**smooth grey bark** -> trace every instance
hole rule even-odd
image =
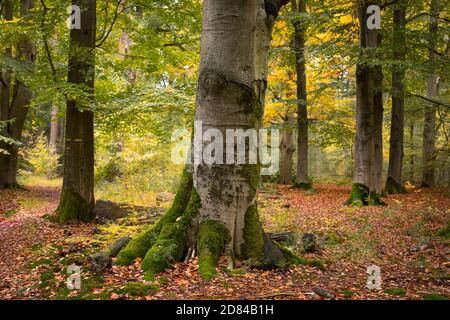
[[[275,1],[253,0],[249,1],[231,0],[206,0],[204,4],[201,46],[201,58],[195,119],[203,122],[203,129],[216,128],[226,137],[226,129],[258,129],[261,125],[264,108],[264,101],[267,84],[267,62],[273,24],[279,9],[286,1]],[[274,264],[283,258],[283,253],[270,240],[262,230],[257,213],[256,189],[259,181],[259,164],[209,165],[203,163],[194,165],[193,179],[195,188],[200,198],[199,221],[214,220],[223,223],[230,232],[231,240],[226,249],[228,255],[243,258],[265,259],[262,264]],[[269,250],[272,254],[264,255]]]
[[[58,114],[59,110],[58,106],[52,104],[50,123],[49,147],[49,149],[55,150],[57,146],[58,133],[59,127],[59,123]]]
[[[391,124],[390,141],[389,158],[388,175],[385,188],[386,193],[397,193],[404,190],[402,187],[403,183],[402,178],[404,151],[403,140],[404,142],[404,100],[405,90],[404,86],[405,70],[402,64],[405,58],[405,35],[406,13],[407,8],[403,1],[394,7],[393,20],[394,24],[393,47],[393,56],[395,63],[392,72],[392,107]]]
[[[360,37],[361,61],[357,63],[356,78],[357,95],[356,100],[356,131],[354,155],[354,182],[351,195],[347,203],[359,205],[371,203],[377,204],[380,202],[377,196],[381,191],[382,149],[382,112],[383,112],[381,83],[382,79],[382,73],[381,66],[374,64],[374,60],[376,57],[376,49],[380,44],[381,40],[379,32],[375,29],[371,30],[367,28],[366,22],[368,17],[367,11],[367,7],[372,4],[377,4],[373,1],[360,1],[358,8],[358,13],[360,28]]]
[[[423,165],[422,186],[427,187],[433,187],[435,183],[436,134],[436,106],[431,103],[424,105],[424,119],[422,157]],[[438,30],[438,19],[440,12],[440,0],[431,0],[430,11],[429,34],[429,41],[428,45],[429,49],[428,56],[428,76],[426,84],[427,88],[427,97],[431,99],[438,97],[438,76],[435,71],[437,34]]]
[[[64,223],[72,220],[89,221],[94,218],[93,208],[95,203],[94,196],[94,158],[93,113],[88,106],[83,106],[73,100],[68,100],[66,111],[64,165],[63,184],[59,206],[57,210],[59,223]],[[94,86],[95,61],[96,13],[96,0],[73,0],[72,4],[81,7],[81,29],[72,29],[70,33],[70,44],[68,82],[77,85],[84,85],[85,91],[89,100],[93,104]]]
[[[374,121],[373,150],[374,153],[372,163],[373,176],[372,179],[372,187],[373,191],[377,194],[382,194],[382,177],[384,160],[383,157],[383,139],[382,135],[383,121],[383,114],[384,110],[383,105],[383,94],[382,87],[383,75],[381,66],[378,65],[373,68],[374,76],[374,113],[373,117]],[[378,38],[377,48],[381,45],[381,37]]]
[[[297,98],[298,102],[297,107],[297,123],[298,127],[297,144],[297,160],[296,185],[306,187],[310,185],[308,174],[308,127],[307,104],[306,77],[305,44],[305,29],[299,21],[294,22],[294,46],[296,61],[296,69],[297,79],[296,83],[297,87]],[[292,0],[292,9],[295,14],[302,14],[306,13],[306,5],[305,0]]]
[[[293,127],[294,123],[294,118],[292,113],[287,113],[284,117],[284,127],[282,131],[281,139],[280,144],[280,165],[279,184],[291,184],[293,176],[292,177],[293,154],[295,152]]]
[[[17,141],[20,141],[28,110],[32,97],[32,93],[28,87],[18,79],[11,81],[11,73],[7,70],[2,70],[2,80],[0,86],[0,120],[8,120],[13,122],[8,123],[2,134]],[[1,143],[0,147],[8,152],[8,154],[0,153],[0,188],[13,188],[18,186],[16,178],[17,173],[18,147],[16,144],[7,144]],[[26,64],[32,65],[36,58],[36,47],[33,41],[25,40],[18,45],[16,59]],[[35,5],[32,0],[20,0],[20,13],[21,17],[25,17],[29,15],[30,9]],[[4,5],[4,13],[5,20],[12,20],[13,16],[13,1],[7,0]],[[7,57],[12,58],[12,49],[8,48],[5,54]]]

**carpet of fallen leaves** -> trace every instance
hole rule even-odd
[[[319,287],[335,299],[421,299],[430,294],[441,298],[450,297],[449,274],[449,238],[436,236],[438,232],[448,224],[450,213],[449,189],[411,189],[409,193],[385,198],[386,206],[354,207],[342,205],[350,191],[349,186],[317,185],[313,191],[301,191],[274,185],[259,193],[260,213],[265,229],[270,232],[292,231],[293,235],[286,245],[304,257],[325,261],[325,269],[302,265],[283,270],[259,270],[237,263],[234,270],[227,270],[222,260],[218,268],[218,276],[212,281],[202,281],[197,272],[197,260],[178,264],[161,274],[152,282],[144,281],[138,262],[128,267],[112,266],[98,275],[89,270],[89,255],[100,250],[122,235],[142,227],[130,228],[111,222],[106,226],[99,224],[73,224],[61,226],[48,219],[56,208],[59,195],[58,188],[30,187],[26,190],[0,191],[0,299],[259,299],[325,299],[315,292]],[[82,266],[82,286],[80,290],[67,290],[67,267],[70,263]],[[366,286],[368,266],[374,264],[381,268],[382,289],[369,290]],[[316,235],[319,247],[315,253],[302,252],[302,236],[305,232]]]

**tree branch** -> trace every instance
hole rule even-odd
[[[186,51],[186,49],[182,46],[186,43],[182,43],[174,42],[172,43],[167,43],[162,46],[165,47],[177,47],[183,51]]]
[[[447,108],[450,108],[450,105],[446,104],[442,102],[438,101],[432,99],[421,95],[415,94],[411,94],[408,96],[412,97],[416,97],[419,98],[436,105],[439,106],[443,106]]]
[[[104,36],[99,39],[99,41],[101,42],[94,47],[98,47],[102,46],[109,36],[109,35],[113,28],[118,17],[119,11],[120,6],[123,0],[118,0],[118,2],[115,10],[114,17],[109,29],[108,30]]]
[[[96,41],[100,41],[105,35],[107,28],[108,12],[109,0],[106,0],[105,7],[104,12],[105,10],[105,18],[104,25],[102,33],[100,37],[96,39]]]
[[[398,2],[398,0],[395,0],[388,2],[381,5],[380,8],[381,9],[383,9]]]
[[[44,46],[47,58],[49,64],[51,69],[54,82],[56,83],[58,82],[57,77],[57,72],[52,59],[50,48],[48,44],[48,38],[45,31],[44,31],[42,37],[43,38]],[[42,29],[40,30],[44,30],[45,24],[46,17],[48,9],[44,1],[45,0],[41,0],[41,4],[43,8],[43,15],[40,28]]]

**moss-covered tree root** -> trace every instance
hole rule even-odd
[[[152,280],[156,274],[171,266],[174,262],[182,260],[196,250],[199,258],[199,273],[204,279],[209,280],[216,274],[216,267],[220,256],[231,239],[229,231],[220,221],[212,220],[200,220],[198,213],[201,207],[201,198],[194,187],[190,173],[186,169],[172,207],[167,212],[156,224],[133,239],[118,255],[115,263],[123,265],[130,264],[138,257],[144,258],[140,267],[145,271],[145,279]],[[256,203],[249,207],[245,215],[244,228],[244,242],[241,248],[241,253],[237,258],[248,261],[253,266],[264,268],[277,268],[297,264],[309,264],[317,266],[323,265],[316,261],[311,261],[300,258],[279,244],[271,240],[263,230],[257,212]]]
[[[203,279],[209,280],[216,275],[216,268],[218,260],[226,245],[231,239],[228,229],[220,222],[212,220],[207,220],[200,223],[198,234],[198,245],[199,267],[199,272]]]
[[[186,167],[183,172],[179,187],[178,188],[177,193],[171,207],[155,225],[141,233],[130,242],[119,254],[116,260],[116,264],[123,265],[131,264],[136,258],[144,258],[147,252],[155,243],[164,227],[172,224],[183,214],[187,207],[191,196],[193,180],[191,175]],[[164,232],[167,233],[168,229]]]
[[[383,191],[387,194],[400,194],[407,193],[405,187],[401,184],[396,182],[393,177],[388,177],[386,181],[385,190]]]
[[[194,220],[201,206],[200,198],[195,188],[192,188],[191,196],[186,210],[172,223],[167,223],[163,226],[161,231],[155,242],[147,252],[142,263],[141,268],[145,271],[147,279],[152,279],[154,275],[164,270],[173,264],[173,262],[182,260],[185,256],[188,248],[192,245],[192,241],[189,238],[189,233],[194,225]]]
[[[376,192],[370,191],[368,187],[363,184],[359,183],[353,183],[352,190],[349,199],[344,204],[351,205],[359,206],[374,205],[382,205],[386,204],[381,200],[381,195],[377,194]]]

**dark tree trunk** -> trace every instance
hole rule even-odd
[[[66,114],[64,164],[63,186],[59,206],[57,210],[59,223],[64,223],[71,220],[82,221],[91,221],[94,217],[93,208],[95,203],[93,190],[94,186],[94,149],[93,126],[93,112],[88,109],[92,106],[84,106],[73,100],[68,100]],[[81,7],[81,29],[72,29],[70,36],[70,46],[68,80],[70,84],[85,85],[89,101],[93,104],[95,63],[96,12],[96,0],[73,0],[72,4]]]
[[[414,124],[411,124],[410,127],[410,147],[411,151],[410,160],[410,179],[411,183],[414,183],[415,179],[415,174],[414,176],[415,168],[415,156],[414,149],[415,151],[414,141],[414,137],[415,129]]]
[[[0,120],[8,120],[13,122],[8,123],[3,132],[4,136],[20,141],[28,110],[32,97],[32,93],[26,85],[19,80],[15,80],[12,89],[10,74],[8,70],[2,70],[2,82],[0,85]],[[18,147],[16,144],[10,144],[0,143],[0,148],[6,150],[9,154],[0,153],[0,188],[13,188],[18,186],[16,178],[17,173]],[[36,48],[34,42],[26,40],[20,43],[17,49],[17,59],[23,63],[30,64],[34,63],[36,56]],[[34,4],[32,0],[21,0],[20,5],[20,9],[21,17],[26,17]],[[6,20],[11,20],[13,16],[13,1],[6,1],[4,5],[4,16]],[[8,57],[12,58],[12,51],[9,47],[4,54]]]
[[[377,194],[382,194],[382,181],[383,165],[384,161],[383,156],[383,139],[382,135],[383,121],[383,92],[382,87],[383,75],[381,66],[376,66],[373,68],[374,76],[373,74],[374,88],[374,113],[373,117],[374,121],[373,152],[374,152],[373,159],[372,168],[373,172],[372,183],[371,189]],[[382,45],[381,44],[381,37],[379,37],[378,46]]]
[[[296,60],[297,88],[297,98],[298,102],[297,111],[297,123],[298,127],[297,144],[297,168],[295,186],[304,189],[309,189],[311,186],[308,175],[308,127],[307,104],[306,77],[305,43],[305,29],[299,21],[294,22],[294,47]],[[306,4],[304,0],[292,0],[293,13],[298,14],[302,14],[306,13]]]
[[[284,127],[282,131],[282,135],[280,145],[280,171],[279,184],[292,184],[292,166],[293,154],[295,150],[293,130],[292,126],[294,125],[293,116],[292,114],[285,114]]]
[[[376,56],[376,50],[379,45],[381,40],[378,30],[368,30],[366,22],[368,17],[367,10],[368,5],[377,4],[372,1],[361,1],[358,7],[358,13],[360,25],[360,35],[361,61],[357,63],[356,80],[357,91],[356,112],[356,128],[354,172],[354,182],[351,194],[347,203],[357,205],[380,204],[379,194],[381,190],[382,152],[382,114],[383,110],[382,99],[382,90],[381,86],[382,76],[381,66],[374,64]]]
[[[395,62],[392,73],[392,107],[391,124],[390,141],[389,160],[388,175],[385,187],[385,192],[389,194],[400,193],[405,192],[402,179],[404,148],[403,144],[404,138],[404,86],[405,70],[402,64],[405,58],[405,28],[406,6],[404,1],[394,7],[394,30],[393,45],[394,49],[393,56]]]
[[[424,106],[424,112],[423,146],[423,165],[422,186],[427,187],[433,187],[435,183],[435,179],[436,137],[436,106],[431,103]],[[429,60],[427,86],[427,97],[433,99],[438,95],[438,77],[435,72],[436,52],[436,47],[438,27],[438,19],[440,11],[440,0],[432,0],[430,10],[429,37]]]

